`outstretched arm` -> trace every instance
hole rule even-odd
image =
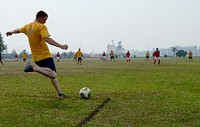
[[[11,36],[9,35],[20,33],[19,30],[12,30],[14,31],[9,31],[5,34],[8,36]]]
[[[68,49],[68,45],[66,44],[62,45],[51,38],[49,37],[45,37],[45,41],[51,45],[58,47],[62,49],[68,50],[66,49]]]

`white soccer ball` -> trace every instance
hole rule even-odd
[[[89,88],[87,87],[83,87],[82,89],[81,87],[79,94],[81,97],[81,98],[88,99],[90,98],[91,94],[91,92]]]

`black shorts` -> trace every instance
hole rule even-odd
[[[80,57],[78,57],[78,61],[81,61],[83,59]]]
[[[34,62],[40,67],[44,67],[52,69],[51,70],[56,72],[56,68],[54,63],[53,58],[48,58],[38,61]]]

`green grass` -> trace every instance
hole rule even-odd
[[[169,58],[165,59],[161,59],[161,66],[153,66],[152,60],[146,61],[143,59],[132,59],[130,63],[126,63],[124,58],[115,62],[105,62],[98,60],[84,60],[82,65],[78,65],[70,60],[61,60],[61,62],[56,62],[58,78],[62,90],[67,94],[68,98],[62,100],[58,98],[55,90],[50,83],[49,79],[37,73],[26,73],[22,72],[24,65],[22,61],[17,62],[11,61],[4,61],[4,65],[0,66],[0,99],[0,127],[69,127],[76,126],[80,121],[86,117],[107,98],[111,98],[111,99],[98,114],[83,126],[88,127],[162,127],[199,127],[200,125],[200,58],[194,58],[194,62],[188,62],[188,59],[184,58]],[[85,100],[80,98],[79,91],[84,86],[90,87],[92,94],[91,99]]]

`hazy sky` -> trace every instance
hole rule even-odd
[[[5,33],[10,30],[19,28],[30,22],[34,21],[36,13],[40,10],[45,10],[49,15],[46,25],[52,38],[63,44],[66,43],[70,46],[67,51],[75,51],[80,47],[83,52],[91,52],[100,53],[107,50],[107,44],[112,44],[113,39],[116,46],[118,41],[122,41],[122,46],[127,50],[150,50],[154,47],[165,48],[178,45],[185,46],[195,45],[200,46],[200,0],[0,0],[0,9],[1,14],[0,25],[1,23],[0,31],[7,46],[8,44],[8,52],[10,52],[14,49],[18,52],[23,49],[30,50],[26,36],[22,34],[15,35],[10,37],[6,37]],[[63,50],[49,46],[52,53],[58,52],[62,52]]]

